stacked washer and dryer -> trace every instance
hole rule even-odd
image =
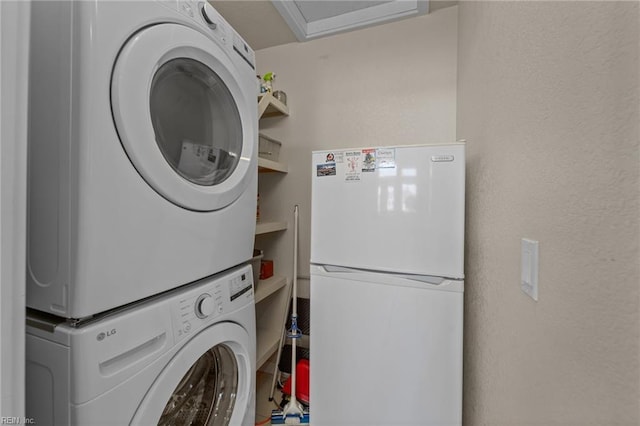
[[[33,2],[30,67],[27,369],[27,415],[39,424],[69,425],[164,424],[254,424],[255,398],[255,316],[251,268],[246,264],[252,255],[257,184],[257,118],[254,52],[208,3],[184,0],[123,2],[93,1]]]

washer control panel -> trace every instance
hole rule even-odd
[[[221,311],[222,309],[222,304],[217,304],[213,297],[209,293],[204,293],[198,297],[195,303],[195,312],[197,317],[202,319],[214,314],[216,310],[217,305]]]
[[[254,300],[252,272],[249,266],[245,266],[234,271],[215,277],[205,279],[191,285],[192,289],[182,294],[173,305],[173,314],[174,334],[177,340],[192,334],[204,326],[221,319],[217,318],[226,313],[232,312],[248,304],[253,304]]]

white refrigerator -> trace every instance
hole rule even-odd
[[[463,333],[465,158],[465,143],[346,149],[313,152],[312,167],[310,377],[310,414],[313,426],[386,425],[460,425],[462,414],[462,341]]]

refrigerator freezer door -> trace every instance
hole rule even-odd
[[[376,277],[368,283],[362,280],[364,274],[355,274],[356,279],[350,279],[350,274],[329,273],[314,265],[311,271],[311,336],[310,401],[314,425],[461,425],[463,297],[462,291],[441,291],[433,286],[411,287],[384,284]]]
[[[457,278],[463,278],[465,175],[465,146],[461,143],[454,144],[394,147],[370,149],[356,149],[313,152],[311,247],[311,263],[343,266],[362,269]]]

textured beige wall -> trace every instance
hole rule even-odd
[[[332,148],[455,141],[456,87],[457,7],[450,7],[428,15],[303,43],[297,43],[260,50],[257,54],[258,72],[276,71],[276,87],[287,92],[291,117],[262,120],[261,127],[265,133],[283,142],[281,157],[289,166],[289,175],[261,175],[259,187],[261,203],[261,216],[266,220],[292,220],[293,205],[300,204],[300,274],[308,275],[310,228],[311,150]],[[266,251],[265,256],[278,259],[275,268],[290,276],[292,268],[292,232],[260,238],[257,244]],[[306,283],[299,281],[304,292]]]
[[[640,425],[639,312],[639,196],[640,80],[639,57],[639,2],[461,2],[459,7],[458,84],[458,138],[468,138],[465,380],[464,407],[465,425]],[[520,240],[523,236],[540,241],[540,300],[536,303],[520,291]]]

